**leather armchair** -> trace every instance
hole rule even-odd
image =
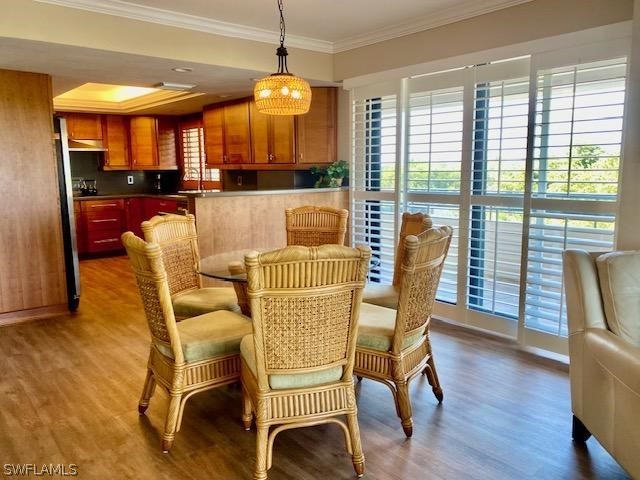
[[[570,373],[573,419],[573,439],[584,443],[592,434],[633,478],[640,478],[640,252],[613,252],[606,254],[588,253],[581,250],[566,250],[563,257],[569,332]]]

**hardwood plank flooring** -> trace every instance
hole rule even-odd
[[[137,415],[137,403],[144,379],[149,336],[135,282],[125,256],[81,261],[82,295],[79,313],[0,329],[0,464],[76,464],[80,479],[249,479],[252,475],[256,433],[243,431],[240,419],[240,389],[235,385],[193,396],[187,405],[182,426],[170,454],[160,453],[160,437],[168,397],[158,388],[145,417]],[[432,328],[435,359],[444,390],[444,404],[438,405],[424,377],[413,381],[411,392],[414,411],[414,438],[406,440],[396,416],[391,394],[383,385],[365,380],[358,385],[359,418],[368,479],[626,479],[627,475],[593,438],[584,447],[572,443],[568,374],[566,366],[517,351],[512,344],[439,323]],[[277,437],[270,479],[353,479],[352,465],[344,449],[342,434],[335,425],[286,431]]]

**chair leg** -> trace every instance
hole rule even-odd
[[[405,382],[400,383],[396,382],[396,399],[398,412],[405,435],[409,438],[412,436],[413,429],[412,424],[412,409],[410,401],[408,384]]]
[[[572,420],[572,438],[577,442],[583,443],[587,441],[591,437],[591,433],[582,422],[582,421],[578,419],[574,414]]]
[[[363,454],[362,449],[359,427],[356,412],[347,415],[347,422],[352,448],[352,461],[357,477],[363,477],[365,470],[365,458]]]
[[[170,393],[170,400],[165,424],[165,428],[162,439],[162,449],[164,453],[168,453],[172,446],[175,436],[180,407],[181,396],[180,394]]]
[[[253,408],[252,403],[250,397],[246,391],[246,390],[243,386],[242,391],[242,419],[245,430],[250,430],[253,418]]]
[[[434,395],[440,404],[443,400],[443,393],[436,370],[433,355],[431,354],[423,371],[423,374],[426,374],[428,381],[432,388]]]
[[[267,460],[268,440],[269,426],[257,425],[256,446],[256,460],[254,476],[254,480],[267,480]]]
[[[150,399],[155,391],[156,384],[154,376],[152,371],[148,368],[147,372],[142,394],[138,406],[138,410],[140,415],[144,414],[148,407]]]

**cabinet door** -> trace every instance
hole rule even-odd
[[[132,167],[135,169],[153,169],[158,168],[159,164],[158,153],[157,130],[157,121],[155,117],[140,116],[130,117],[130,131],[131,149]]]
[[[250,127],[251,133],[252,163],[259,164],[267,164],[270,160],[269,117],[258,112],[255,102],[251,101],[250,104]]]
[[[244,164],[251,163],[250,134],[249,111],[249,101],[243,101],[245,102],[229,104],[224,106],[224,127],[225,163],[232,164]]]
[[[214,166],[224,164],[225,149],[224,148],[224,107],[211,107],[203,110],[203,120],[206,160],[207,166]]]
[[[177,125],[175,119],[166,117],[161,117],[157,119],[158,137],[158,153],[159,167],[164,170],[178,169],[177,160]]]
[[[297,125],[298,163],[309,164],[331,163],[337,159],[336,140],[337,91],[335,87],[320,87],[312,89],[312,99],[309,113],[297,116]]]
[[[103,137],[104,145],[107,150],[104,154],[104,170],[127,170],[131,168],[130,156],[129,151],[128,118],[120,115],[106,115],[103,119]]]
[[[99,140],[103,139],[102,130],[101,116],[97,114],[71,113],[65,113],[64,116],[66,120],[67,124],[68,138],[74,140]]]
[[[270,130],[270,163],[285,164],[295,163],[294,134],[294,120],[293,116],[269,116]]]
[[[144,205],[144,198],[129,198],[125,200],[125,209],[126,229],[132,232],[139,237],[143,239],[143,234],[140,225],[145,220]]]

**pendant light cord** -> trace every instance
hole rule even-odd
[[[278,74],[289,73],[287,65],[287,58],[286,58],[288,54],[287,50],[284,46],[286,27],[283,12],[283,0],[277,0],[278,7],[280,15],[280,46],[277,50],[278,62]]]

